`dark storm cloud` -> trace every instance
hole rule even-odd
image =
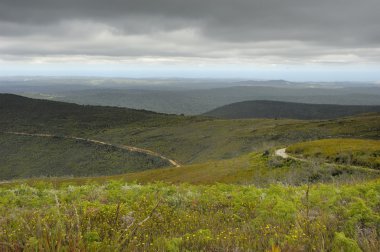
[[[129,56],[133,57],[145,55],[171,57],[222,57],[223,53],[232,57],[251,56],[271,56],[291,59],[295,58],[314,57],[338,54],[369,58],[373,61],[378,61],[378,48],[380,44],[380,0],[374,0],[233,0],[23,0],[0,0],[0,55],[39,55],[78,54],[112,56]],[[41,42],[46,42],[46,46],[42,46]]]

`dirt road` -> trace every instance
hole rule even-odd
[[[50,134],[29,133],[25,132],[2,132],[6,134],[18,135],[29,136],[42,137],[57,138],[72,139],[85,142],[94,143],[94,144],[110,146],[124,150],[135,152],[142,153],[153,156],[158,157],[169,162],[171,164],[176,167],[181,167],[181,166],[178,162],[163,155],[159,153],[146,149],[135,147],[134,146],[122,145],[114,144],[107,142],[91,139],[78,137],[74,136],[61,136]]]

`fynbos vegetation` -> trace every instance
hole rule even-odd
[[[281,251],[375,251],[380,250],[379,235],[380,216],[378,210],[380,203],[380,185],[379,181],[356,185],[338,186],[321,184],[296,187],[280,185],[272,185],[267,188],[221,184],[212,186],[203,186],[156,184],[145,185],[127,184],[114,181],[103,185],[93,184],[78,186],[68,185],[55,188],[48,184],[41,183],[32,187],[23,185],[0,189],[0,226],[0,246],[3,251],[71,251],[75,250],[98,251]]]

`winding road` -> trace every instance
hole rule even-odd
[[[290,155],[286,153],[286,148],[283,148],[275,150],[275,155],[281,157],[285,159],[289,158],[297,161],[306,162],[310,162],[310,160],[302,158],[298,158]],[[369,171],[376,173],[380,173],[380,170],[378,170],[362,166],[348,165],[344,165],[344,166],[353,168],[358,170],[362,170]],[[338,166],[340,165],[332,163],[326,162],[325,162],[325,164]]]
[[[30,136],[38,137],[57,138],[70,139],[101,145],[109,146],[128,151],[141,153],[160,158],[167,161],[172,165],[176,167],[181,167],[181,164],[176,161],[165,156],[159,153],[146,149],[133,146],[115,144],[98,140],[92,139],[73,136],[64,136],[51,134],[39,133],[16,132],[10,131],[5,132],[0,132],[0,133],[7,134],[15,135]],[[308,162],[309,160],[292,156],[286,153],[286,148],[283,148],[275,150],[275,155],[285,159],[289,158],[295,160],[299,161]],[[348,165],[351,167],[359,169],[365,169],[374,170],[369,168],[358,166]],[[334,165],[329,163],[325,164]],[[380,172],[380,171],[375,170],[376,172]]]
[[[39,137],[56,138],[72,139],[76,140],[95,144],[109,146],[128,151],[141,153],[153,156],[158,157],[169,162],[172,165],[176,167],[181,167],[181,166],[178,162],[163,155],[159,153],[146,149],[125,145],[120,145],[114,144],[107,142],[91,139],[78,137],[74,136],[61,136],[50,134],[29,133],[25,132],[18,132],[6,131],[8,132],[3,132],[1,133],[8,134],[16,135],[29,136]]]

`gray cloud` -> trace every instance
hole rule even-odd
[[[0,0],[0,58],[21,57],[34,57],[82,55],[105,57],[147,57],[217,59],[229,58],[269,61],[298,62],[316,62],[324,60],[342,62],[380,62],[380,0],[321,0],[317,1],[307,0],[177,0],[72,0]]]

